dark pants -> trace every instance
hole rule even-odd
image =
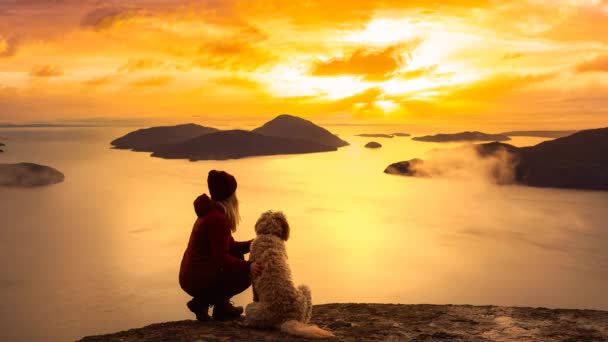
[[[218,273],[218,277],[216,282],[212,287],[205,289],[201,289],[198,293],[194,293],[193,301],[197,306],[201,306],[219,304],[227,302],[232,297],[246,290],[251,284],[249,272],[243,270],[231,271],[220,270]],[[234,252],[230,254],[244,261],[244,255],[235,253]]]

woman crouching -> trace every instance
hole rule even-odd
[[[211,170],[208,175],[207,182],[211,197],[205,194],[198,197],[193,204],[198,217],[192,230],[187,248],[182,259],[179,276],[180,287],[193,298],[186,306],[195,314],[198,320],[209,320],[208,309],[213,305],[213,319],[218,320],[228,320],[240,317],[244,308],[233,306],[230,301],[231,297],[244,291],[251,285],[251,276],[258,276],[262,271],[261,264],[245,261],[244,254],[249,253],[252,240],[243,242],[236,242],[231,235],[235,232],[240,219],[238,201],[236,194],[237,182],[233,176],[223,171]]]

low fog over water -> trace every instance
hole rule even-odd
[[[352,144],[334,153],[248,158],[239,160],[195,162],[150,158],[148,154],[109,149],[109,142],[131,129],[120,128],[0,130],[0,141],[7,143],[0,163],[27,161],[51,166],[66,174],[65,182],[54,186],[32,189],[0,188],[0,341],[62,341],[165,321],[192,318],[185,305],[189,298],[180,290],[177,280],[178,267],[195,217],[191,201],[206,189],[206,174],[211,168],[224,169],[238,177],[242,220],[235,237],[241,240],[254,238],[253,226],[260,213],[271,208],[285,211],[293,232],[287,246],[295,282],[310,285],[315,303],[346,302],[483,304],[561,308],[608,309],[608,193],[494,185],[475,171],[442,179],[411,178],[387,175],[382,170],[393,162],[428,156],[430,149],[451,148],[461,145],[416,142],[402,136],[389,139],[355,137],[360,133],[392,133],[396,128],[328,127]],[[521,146],[536,144],[543,139],[518,137],[509,143]],[[252,300],[250,291],[234,299],[240,306]],[[374,150],[362,148],[371,139],[380,142],[384,147]],[[482,175],[484,166],[475,165]]]

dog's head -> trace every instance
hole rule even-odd
[[[289,237],[290,229],[289,225],[285,216],[282,212],[279,211],[275,212],[271,211],[267,211],[262,214],[258,220],[255,226],[255,230],[257,235],[271,234],[276,236],[280,238],[285,241],[287,241]]]

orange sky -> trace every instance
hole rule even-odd
[[[322,122],[443,124],[451,126],[566,129],[608,126],[608,0],[456,1],[355,1],[206,0],[202,1],[148,0],[124,1],[98,0],[4,0],[0,2],[0,122],[147,118],[180,122],[226,120],[262,120],[280,113],[291,113]]]

